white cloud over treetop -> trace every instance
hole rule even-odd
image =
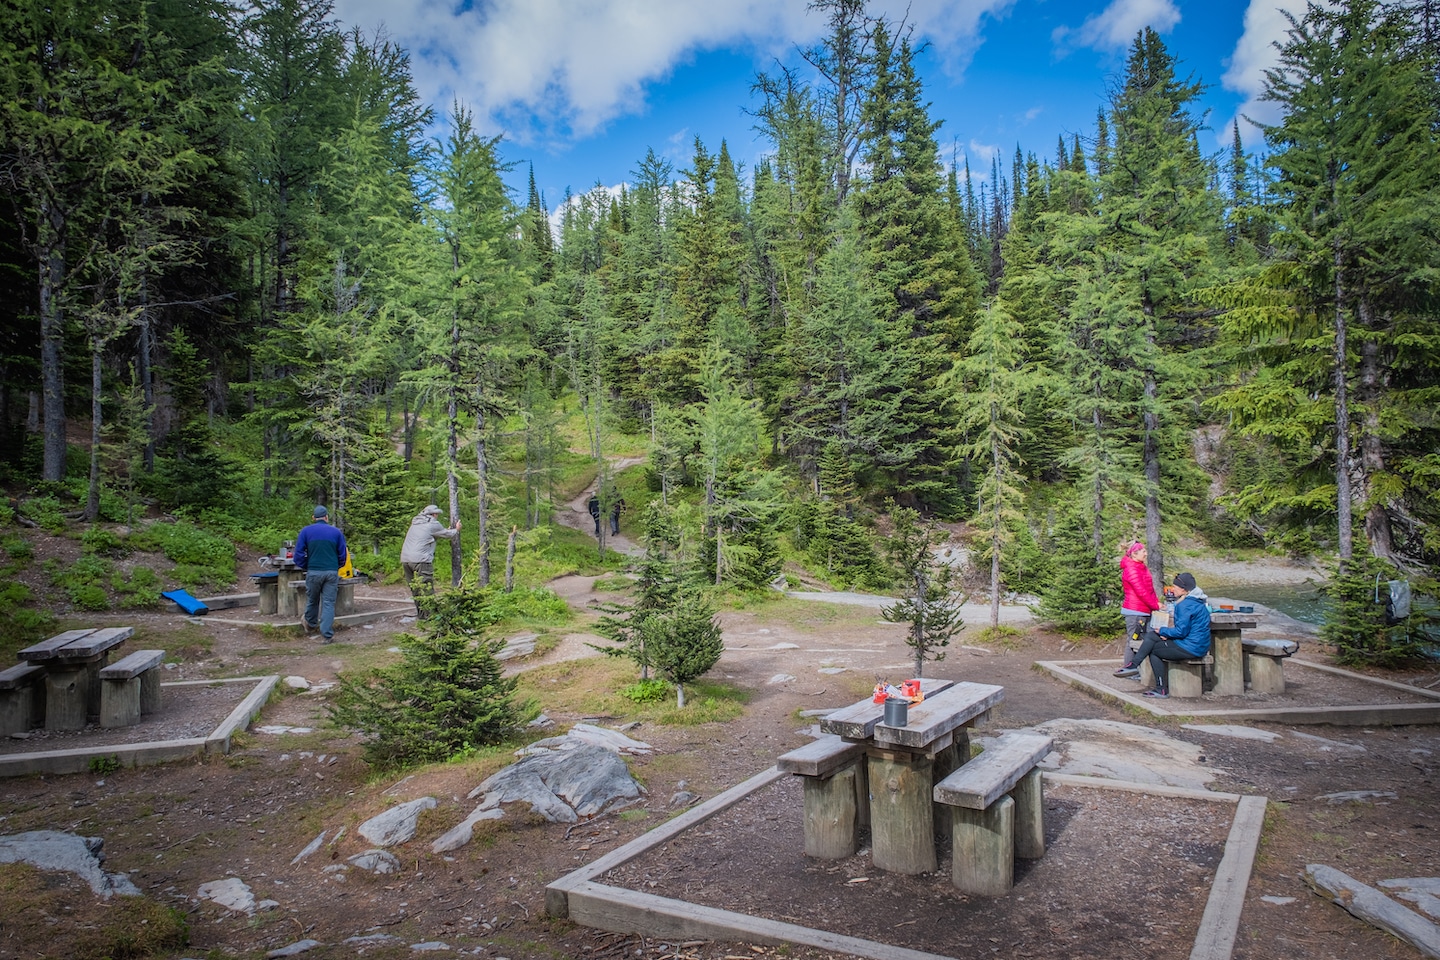
[[[1163,35],[1181,21],[1181,14],[1174,0],[1113,0],[1103,11],[1088,18],[1077,28],[1062,27],[1055,31],[1053,38],[1057,45],[1072,47],[1086,47],[1103,50],[1125,48],[1132,42],[1137,34],[1147,26]]]
[[[726,47],[754,51],[762,62],[772,56],[788,58],[795,44],[808,45],[818,39],[825,27],[824,16],[808,12],[805,0],[477,0],[460,4],[435,0],[335,0],[335,17],[370,34],[383,23],[388,36],[408,50],[421,97],[443,109],[458,97],[491,129],[506,128],[513,137],[525,140],[546,133],[583,137],[616,117],[643,110],[646,83],[663,79],[695,52]],[[906,16],[918,35],[932,40],[943,53],[969,58],[984,15],[1001,16],[1016,0],[886,0],[871,7],[894,21]]]
[[[1286,41],[1290,23],[1283,11],[1287,11],[1298,19],[1303,16],[1306,9],[1306,0],[1251,0],[1244,17],[1244,30],[1230,58],[1221,82],[1225,89],[1242,94],[1247,98],[1236,112],[1236,117],[1249,117],[1259,122],[1272,123],[1280,118],[1279,106],[1260,99],[1265,87],[1265,71],[1278,63],[1278,52],[1274,45]],[[1223,130],[1216,130],[1220,140],[1228,143],[1231,125],[1227,122]],[[1242,135],[1248,139],[1255,133],[1254,128],[1245,129],[1242,124]]]

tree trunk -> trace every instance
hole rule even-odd
[[[477,430],[476,443],[478,519],[477,523],[479,568],[478,573],[478,583],[481,588],[490,584],[490,540],[488,522],[488,452],[485,436],[485,416],[483,412],[483,387],[476,391],[481,404],[477,404],[476,425]]]
[[[65,468],[66,436],[63,367],[63,316],[59,297],[65,274],[65,262],[62,244],[64,217],[51,200],[42,200],[41,228],[45,236],[39,259],[39,302],[41,333],[41,351],[43,436],[43,455],[42,478],[48,481],[63,481]]]
[[[1341,251],[1338,238],[1334,243],[1335,339],[1333,366],[1335,422],[1338,546],[1341,573],[1345,573],[1353,554],[1353,516],[1352,493],[1349,469],[1349,418],[1347,388],[1347,329],[1345,316],[1346,294]]]
[[[446,476],[449,514],[452,519],[459,516],[460,505],[458,477],[456,471],[458,456],[458,411],[457,388],[452,384],[447,409],[448,426],[447,443],[447,467]],[[459,536],[450,540],[450,547],[452,566],[451,575],[452,587],[458,587],[460,583],[463,561],[462,549]],[[452,365],[452,376],[456,375]]]
[[[513,593],[514,585],[514,560],[516,551],[517,529],[512,526],[507,543],[505,574],[505,593]]]
[[[1360,348],[1360,369],[1357,388],[1363,411],[1363,428],[1360,435],[1361,497],[1365,506],[1364,527],[1371,556],[1393,559],[1395,551],[1392,526],[1385,499],[1375,494],[1375,480],[1386,473],[1385,446],[1381,433],[1380,405],[1388,385],[1380,354],[1380,346],[1373,336],[1364,338]],[[1368,298],[1362,295],[1357,302],[1359,317],[1362,326],[1373,332],[1375,328],[1373,311]]]
[[[145,410],[143,416],[146,439],[143,464],[146,473],[153,473],[156,449],[156,439],[154,433],[154,387],[152,374],[153,356],[153,332],[148,304],[148,277],[141,277],[140,296],[139,331],[137,347],[137,373],[141,383]],[[253,407],[253,389],[249,406]]]
[[[96,335],[91,341],[92,356],[91,371],[91,388],[92,392],[91,415],[91,439],[89,463],[89,477],[85,520],[91,523],[98,521],[99,505],[101,436],[102,428],[102,370],[101,361],[104,342]]]

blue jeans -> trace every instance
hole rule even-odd
[[[307,572],[305,578],[307,597],[304,619],[307,624],[318,625],[323,638],[328,641],[333,637],[333,631],[335,604],[339,585],[339,574],[337,570]]]

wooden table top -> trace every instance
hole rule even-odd
[[[45,662],[61,660],[81,660],[96,657],[119,645],[132,636],[134,627],[115,627],[110,628],[68,631],[21,650],[18,654],[20,659],[32,662]]]
[[[925,678],[922,682],[925,700],[909,706],[906,727],[893,727],[883,724],[884,706],[868,699],[833,713],[820,722],[822,732],[840,735],[850,740],[870,740],[877,744],[923,749],[954,730],[967,724],[1003,700],[1004,691],[1002,686],[969,682],[956,682]]]

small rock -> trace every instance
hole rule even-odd
[[[1292,897],[1276,896],[1267,895],[1261,897],[1262,901],[1276,905],[1286,905],[1295,902],[1296,898]]]
[[[360,835],[377,847],[387,847],[408,841],[414,836],[421,811],[435,808],[437,801],[432,797],[423,797],[394,807],[368,820],[357,829]]]
[[[266,954],[267,960],[293,956],[306,952],[322,945],[319,941],[311,939],[305,939],[291,944],[287,946],[270,951]]]
[[[818,672],[823,675],[833,675],[845,672],[847,668],[836,666],[821,667]]]
[[[382,933],[376,933],[367,935],[351,937],[343,941],[344,944],[361,946],[372,945],[381,945],[395,943],[403,943],[402,939],[393,935]]]
[[[766,682],[772,685],[796,681],[796,679],[793,675],[785,674],[776,674]]]
[[[256,901],[252,891],[239,877],[231,877],[226,879],[204,883],[198,889],[197,896],[202,899],[207,899],[232,911],[253,914],[256,908]]]
[[[11,739],[22,740],[29,739],[32,735],[29,731],[24,731],[22,732],[15,732],[10,734]]]
[[[294,857],[290,864],[293,865],[318,850],[323,843],[328,831],[323,831]]]
[[[1324,800],[1331,804],[1338,804],[1352,802],[1370,802],[1381,799],[1398,799],[1397,794],[1389,791],[1363,790],[1346,791],[1323,795],[1316,798],[1318,800]]]
[[[307,679],[301,676],[293,675],[284,678],[283,683],[289,688],[295,690],[306,690],[310,688],[311,684]]]
[[[423,952],[448,951],[452,949],[449,945],[438,941],[424,942],[426,943],[413,944],[410,948],[412,952]]]
[[[395,856],[383,850],[371,850],[349,857],[347,862],[358,868],[377,875],[385,875],[399,872],[401,868],[400,862]]]
[[[687,790],[680,790],[673,794],[670,799],[670,807],[684,807],[692,805],[699,800],[699,796],[696,794]]]

